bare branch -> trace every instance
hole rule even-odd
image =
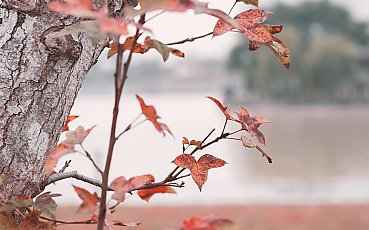
[[[59,173],[51,175],[44,183],[44,185],[45,187],[51,184],[64,179],[72,178],[88,183],[101,188],[102,186],[101,182],[100,181],[83,175],[78,173],[77,171],[71,171],[69,172]],[[109,192],[114,190],[108,187]]]

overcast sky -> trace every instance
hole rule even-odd
[[[174,13],[168,13],[156,18],[147,24],[146,26],[152,29],[154,33],[153,36],[164,43],[175,41],[190,37],[201,35],[211,31],[216,23],[216,19],[207,15],[195,15],[190,11],[184,14]],[[175,46],[179,49],[185,52],[187,58],[208,59],[214,59],[219,60],[226,56],[239,37],[236,33],[230,33],[213,39],[210,36],[204,39],[191,43]],[[332,2],[344,6],[353,14],[356,19],[369,21],[369,1],[365,0],[329,0]],[[223,9],[223,11],[228,12],[234,2],[230,0],[211,0],[209,6],[211,8]],[[266,8],[277,2],[292,4],[296,4],[303,1],[301,0],[260,0],[260,8]],[[231,15],[234,15],[246,9],[245,5],[239,2]],[[143,55],[147,58],[156,58],[156,54],[151,53],[150,55]],[[176,58],[170,58],[169,63],[177,62]],[[273,12],[277,14],[279,12]]]

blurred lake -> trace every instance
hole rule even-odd
[[[241,143],[234,141],[223,141],[203,151],[223,159],[230,163],[221,168],[210,170],[209,178],[200,193],[191,178],[185,178],[186,188],[177,189],[177,195],[155,195],[150,203],[156,205],[240,204],[259,203],[308,204],[321,203],[360,203],[369,201],[368,169],[369,165],[369,106],[357,105],[275,105],[255,103],[251,105],[243,104],[251,114],[267,118],[273,122],[260,127],[266,138],[266,150],[273,159],[273,164],[269,164],[257,151],[244,148]],[[124,135],[118,142],[112,163],[110,181],[119,176],[129,177],[149,173],[153,174],[157,180],[163,179],[174,167],[171,161],[181,153],[183,136],[199,140],[203,139],[212,128],[216,128],[215,134],[210,139],[221,132],[224,121],[223,115],[213,102],[204,97],[210,95],[224,101],[221,90],[214,90],[207,93],[199,92],[138,93],[149,104],[154,105],[163,122],[171,128],[176,138],[169,136],[163,138],[148,121]],[[103,167],[108,144],[113,104],[113,93],[82,93],[78,96],[71,114],[81,116],[70,124],[71,130],[82,124],[86,129],[96,124],[97,126],[84,142],[84,146],[93,156],[101,167]],[[72,184],[80,186],[89,190],[100,192],[97,188],[75,180],[71,179],[51,185],[46,189],[63,194],[58,203],[69,204],[77,204],[81,201],[73,191]],[[128,93],[123,96],[119,121],[118,130],[123,130],[140,112],[140,107],[133,93]],[[80,154],[73,154],[62,157],[57,168],[61,168],[66,160],[72,159],[71,165],[67,170],[75,170],[90,177],[99,178],[91,163]],[[127,198],[126,205],[144,205],[145,203],[135,196]],[[238,110],[238,105],[231,105],[234,111]],[[236,129],[237,125],[230,125],[229,130]]]

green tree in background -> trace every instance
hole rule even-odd
[[[333,5],[327,1],[318,2],[305,2],[298,5],[290,5],[278,4],[271,9],[272,12],[282,12],[283,18],[273,15],[273,22],[286,25],[284,32],[281,38],[288,43],[292,52],[291,56],[292,66],[290,70],[279,68],[279,63],[270,56],[270,51],[264,48],[259,52],[246,52],[248,44],[243,41],[236,46],[231,53],[228,64],[230,69],[242,72],[245,77],[245,87],[259,95],[264,100],[277,100],[295,102],[345,102],[365,100],[363,94],[368,85],[368,69],[367,65],[360,64],[359,55],[360,50],[364,49],[369,43],[368,24],[354,21],[347,10],[339,6]]]

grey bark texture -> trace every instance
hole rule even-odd
[[[71,17],[65,17],[48,11],[47,6],[48,1],[40,0],[0,0],[0,206],[17,194],[36,196],[43,188],[42,184],[47,178],[43,170],[47,151],[56,145],[63,125],[69,113],[86,74],[96,61],[104,47],[105,41],[95,44],[85,35],[81,33],[77,33],[60,37],[52,35],[65,26],[75,23],[78,19]],[[108,6],[111,10],[118,9],[123,1],[116,1]],[[95,5],[98,9],[105,2],[101,0],[94,0]]]

